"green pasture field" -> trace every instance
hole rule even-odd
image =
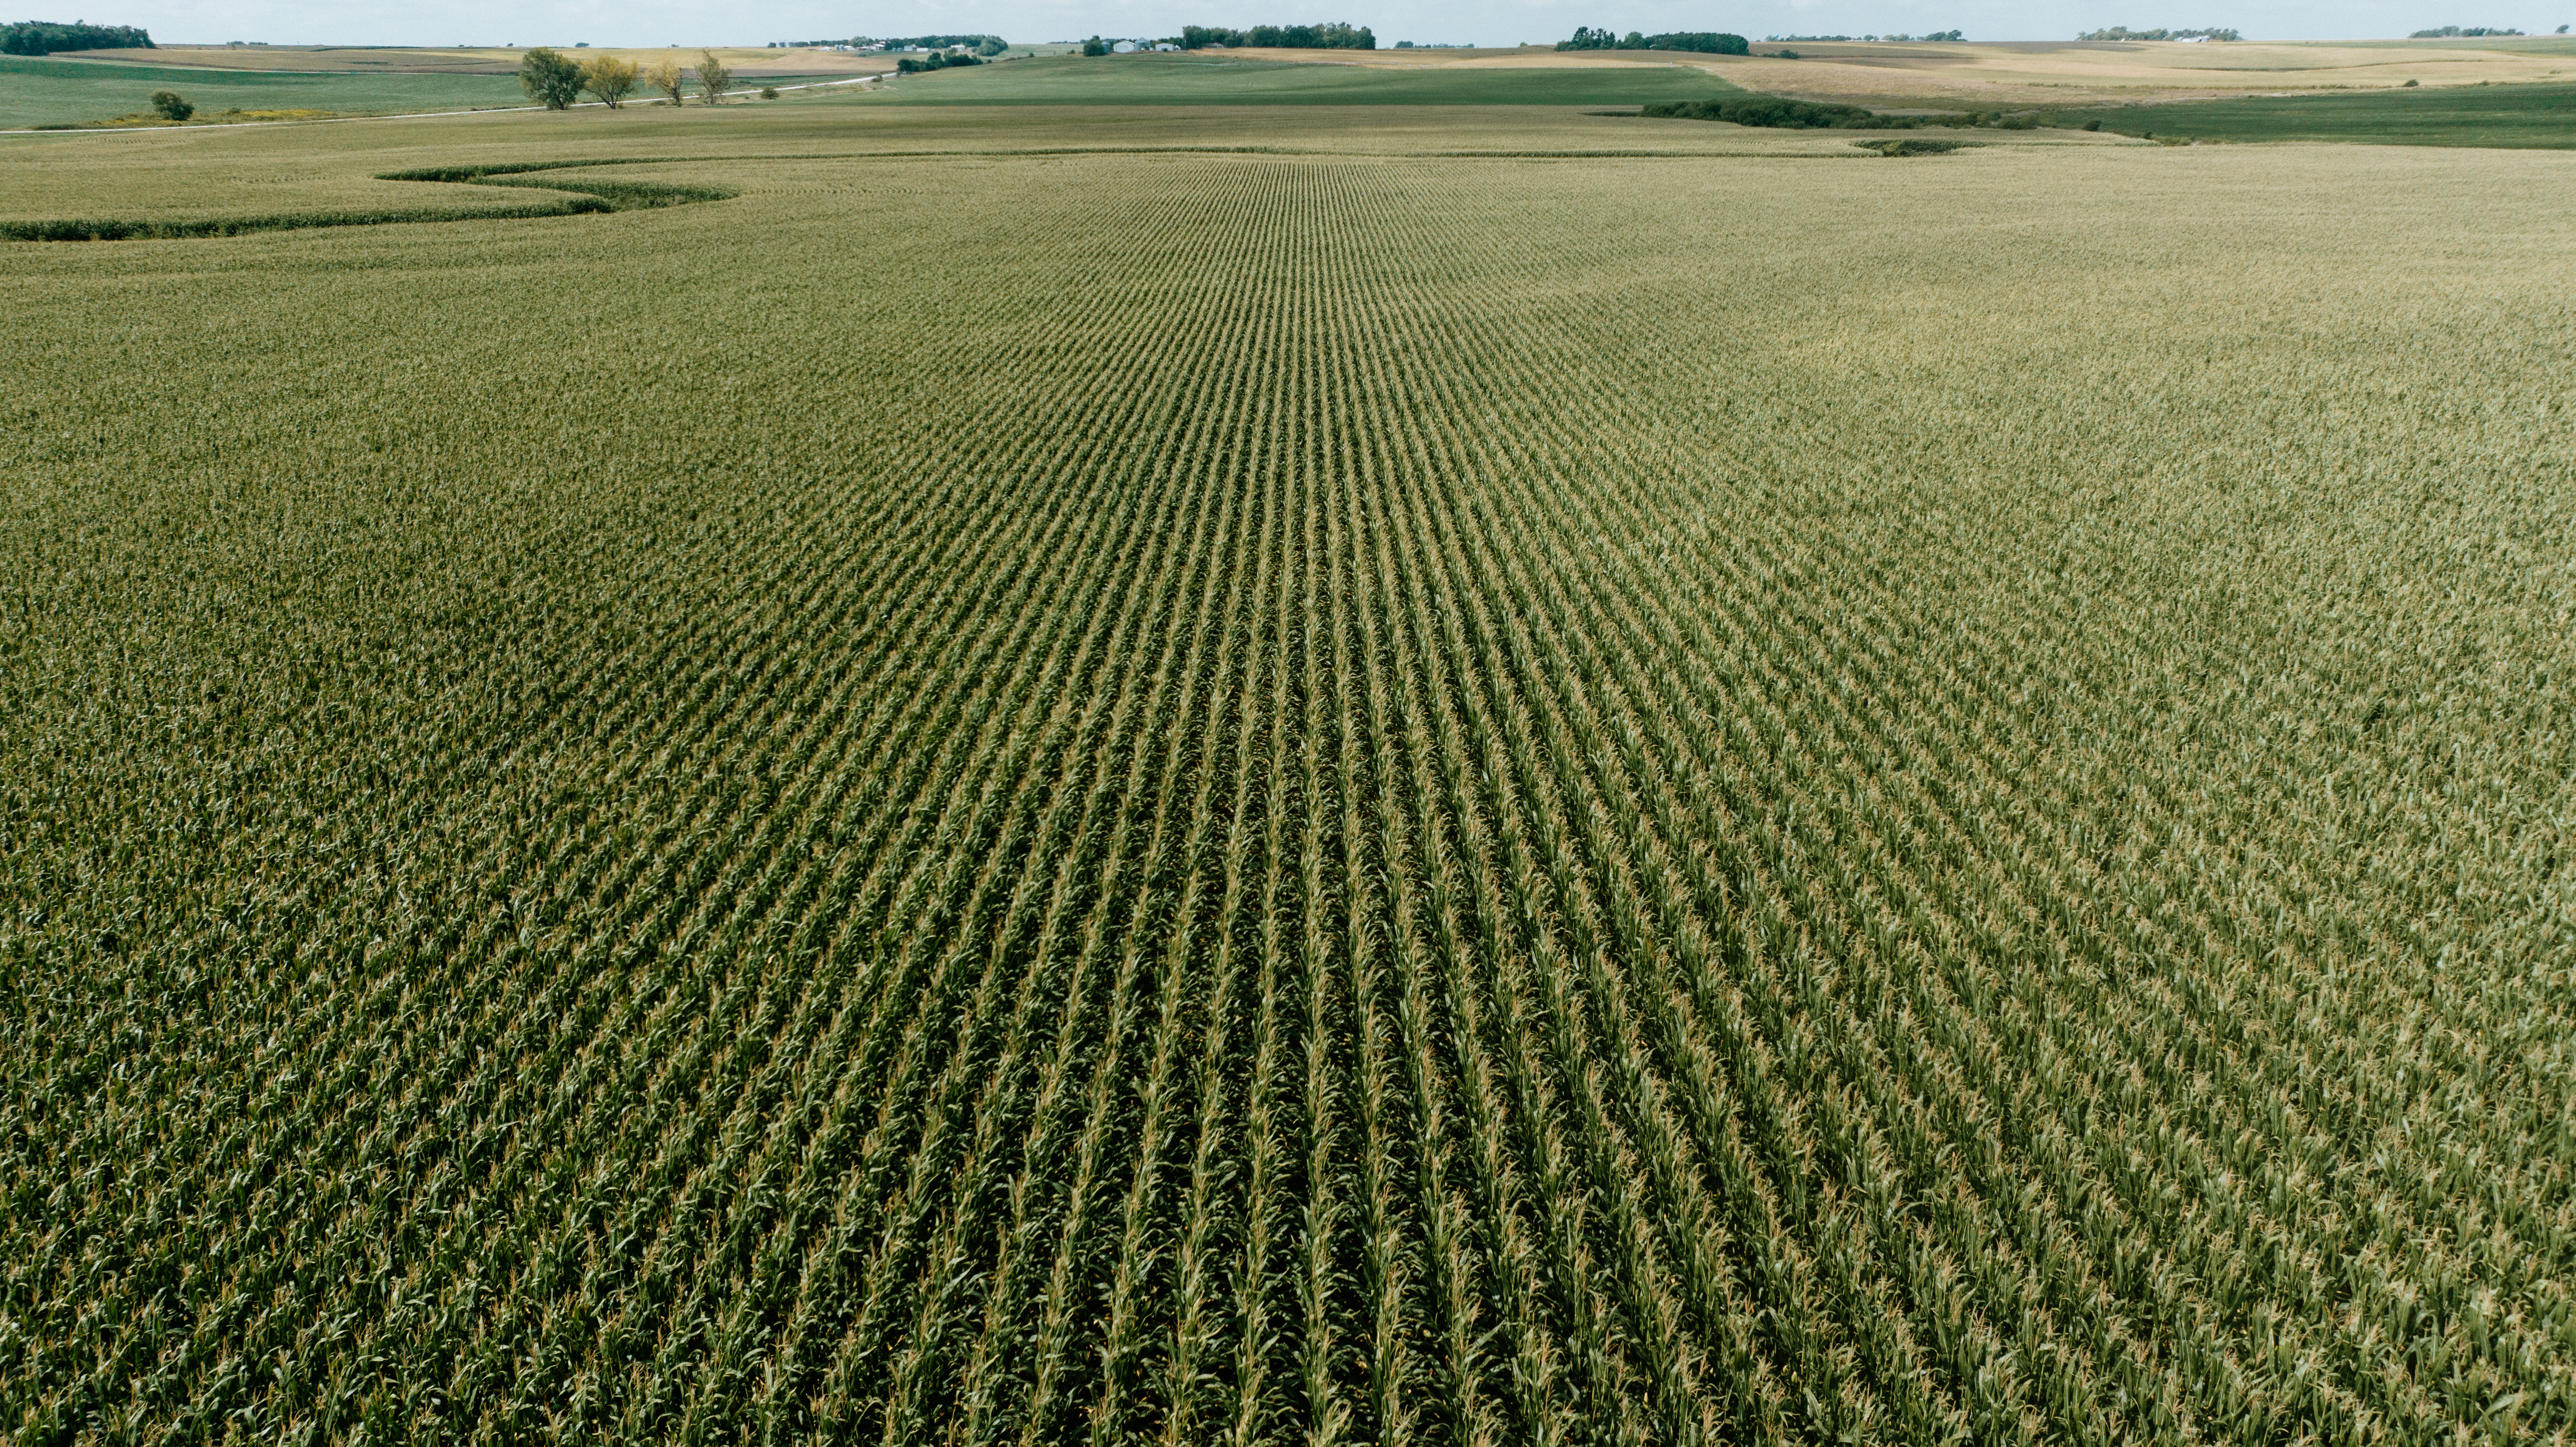
[[[2228,142],[2315,141],[2417,146],[2576,149],[2576,82],[2396,89],[2325,95],[2239,98],[2045,112],[2052,124],[2076,126],[2098,119],[2105,129],[2132,135],[2174,136]]]
[[[12,314],[0,438],[0,1429],[19,1442],[1731,1443],[2552,1441],[2576,1430],[2576,734],[2576,310],[2568,286],[2576,159],[2545,151],[2206,146],[1998,131],[1953,154],[1889,160],[1830,135],[1587,116],[1577,107],[943,107],[834,102],[0,139],[0,194],[16,220],[185,218],[727,191],[689,205],[161,240],[0,242]]]
[[[1229,57],[1201,52],[1031,59],[902,78],[867,103],[883,105],[1468,105],[1634,104],[1732,94],[1736,88],[1702,70],[1681,65],[1631,68],[1406,68],[1294,63]]]
[[[197,106],[199,120],[213,120],[224,110],[323,110],[342,113],[429,111],[529,104],[514,77],[489,75],[260,72],[43,58],[0,57],[0,127],[12,128],[100,121],[150,110],[149,95],[161,89],[175,90]]]

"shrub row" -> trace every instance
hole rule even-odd
[[[1888,115],[1849,105],[1800,101],[1764,95],[1745,95],[1706,100],[1656,102],[1645,105],[1640,114],[1649,117],[1720,121],[1749,127],[1893,130],[1928,128],[1985,128],[2021,130],[2038,129],[2038,122],[2026,116],[1984,112],[1958,112],[1927,115]]]

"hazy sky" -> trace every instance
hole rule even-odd
[[[1402,40],[1500,45],[1560,40],[1579,24],[1643,30],[1728,30],[1758,38],[1771,33],[1887,33],[1963,29],[1970,40],[2047,40],[2105,26],[2236,27],[2250,39],[2388,37],[2443,24],[2505,26],[2541,34],[2576,19],[2576,0],[2306,0],[2238,7],[2221,0],[2084,0],[2072,5],[2010,0],[1750,0],[1718,6],[1681,0],[1023,0],[954,0],[856,5],[796,0],[753,6],[694,0],[462,0],[438,5],[362,0],[86,0],[59,8],[104,23],[140,24],[163,41],[384,44],[757,44],[772,40],[949,32],[996,33],[1015,41],[1173,33],[1184,23],[1235,25],[1334,20],[1371,26],[1383,46]]]

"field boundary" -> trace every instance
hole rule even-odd
[[[742,154],[688,158],[656,156],[417,167],[377,174],[371,179],[512,187],[571,193],[575,199],[503,208],[426,207],[340,213],[299,213],[176,221],[97,219],[0,221],[0,241],[79,241],[196,239],[283,230],[600,214],[732,199],[741,193],[732,189],[671,183],[524,179],[537,173],[632,166],[723,162],[908,160],[981,157],[1034,158],[1090,156],[1226,155],[1367,160],[1589,160],[1594,159],[1840,161],[1882,159],[1884,154],[1855,141],[1851,149],[1805,152],[1756,150],[1690,151],[1614,148],[1551,150],[1454,150],[1391,152],[1243,145],[1052,147],[996,149],[952,148],[804,154]],[[2044,147],[2062,143],[2034,141],[2021,144]]]

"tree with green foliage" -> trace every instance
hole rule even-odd
[[[522,90],[532,99],[553,110],[566,109],[577,99],[584,86],[584,71],[580,64],[550,48],[538,47],[525,52],[519,74]]]
[[[612,55],[601,55],[581,65],[583,87],[609,108],[622,108],[623,100],[637,87],[639,70],[634,63]]]
[[[907,56],[898,59],[897,68],[899,74],[931,72],[950,68],[978,66],[987,62],[971,51],[934,51],[920,58]]]
[[[167,90],[158,90],[151,95],[150,103],[155,113],[168,121],[183,122],[193,117],[195,107],[177,93]]]
[[[1096,35],[1085,40],[1082,45],[1081,54],[1086,57],[1099,57],[1111,54],[1109,44],[1100,37]]]
[[[710,50],[702,51],[697,71],[702,102],[707,105],[720,105],[731,76],[730,69]]]

